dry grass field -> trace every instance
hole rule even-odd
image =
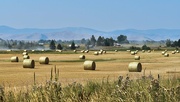
[[[0,54],[0,84],[4,84],[6,86],[25,86],[32,85],[33,83],[33,79],[34,71],[36,74],[36,82],[42,83],[49,79],[50,78],[50,74],[51,68],[53,68],[56,66],[60,73],[59,78],[62,84],[66,85],[65,84],[74,82],[78,82],[82,83],[88,80],[101,80],[104,78],[108,78],[111,80],[116,80],[119,75],[124,76],[129,75],[131,79],[132,78],[138,78],[142,76],[143,75],[143,71],[146,67],[145,75],[147,76],[151,73],[156,79],[158,74],[159,74],[161,78],[165,78],[180,77],[180,73],[165,73],[168,71],[180,71],[180,53],[173,54],[169,51],[170,56],[165,58],[162,54],[161,56],[161,51],[155,51],[150,53],[144,52],[146,53],[138,52],[140,53],[136,54],[141,56],[141,60],[134,60],[134,55],[131,55],[129,52],[123,51],[116,52],[112,51],[105,53],[107,54],[97,55],[99,56],[93,55],[93,51],[88,52],[90,53],[83,53],[86,57],[86,59],[84,60],[79,59],[79,56],[83,54],[79,52],[75,54],[44,54],[46,53],[40,54],[29,54],[30,58],[35,60],[35,68],[33,69],[27,68],[23,68],[22,63],[23,59],[22,58],[22,53],[16,54]],[[128,72],[128,65],[130,62],[134,62],[138,61],[141,62],[143,68],[142,72]],[[94,71],[88,70],[84,70],[83,68],[83,64],[85,60],[92,60],[96,62],[96,70]],[[51,62],[47,65],[41,65],[38,61],[40,56],[45,56],[49,57],[50,61]],[[20,61],[18,62],[10,62],[10,58],[13,56],[18,56]]]

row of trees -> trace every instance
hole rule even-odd
[[[94,45],[99,46],[113,46],[115,42],[116,43],[121,43],[119,44],[125,43],[129,43],[128,39],[127,41],[127,36],[123,35],[118,36],[117,39],[118,40],[114,40],[111,36],[110,38],[105,38],[101,36],[98,37],[96,41],[96,39],[93,34],[91,38],[90,39],[89,41],[88,39],[87,45],[89,45],[96,46]]]
[[[30,41],[16,40],[6,40],[0,39],[0,47],[6,49],[31,49],[40,48],[44,48],[44,46],[40,45],[39,44],[37,41]]]
[[[177,41],[172,41],[169,39],[167,39],[166,42],[166,46],[169,47],[180,47],[180,39]]]

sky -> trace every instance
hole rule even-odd
[[[9,26],[15,28],[52,28],[75,27],[83,27],[90,28],[102,31],[109,31],[127,29],[137,29],[141,30],[152,29],[159,29],[163,28],[168,29],[180,29],[180,0],[0,0],[0,25],[4,25]]]

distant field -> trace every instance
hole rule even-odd
[[[160,74],[160,77],[164,78],[173,77],[180,77],[180,73],[165,73],[168,71],[180,71],[180,53],[173,54],[169,51],[170,56],[165,58],[162,54],[161,56],[161,51],[157,51],[149,53],[145,52],[146,53],[138,52],[140,53],[136,54],[141,56],[141,60],[139,60],[142,64],[143,68],[142,72],[138,73],[139,72],[128,72],[128,65],[130,62],[137,61],[139,61],[138,60],[134,60],[134,55],[129,55],[131,54],[125,51],[113,52],[115,51],[109,51],[105,54],[99,55],[97,56],[93,55],[94,51],[90,51],[89,53],[81,53],[79,52],[75,54],[73,53],[68,53],[62,52],[65,54],[53,53],[54,54],[48,53],[39,53],[37,54],[33,53],[29,53],[30,58],[35,60],[35,69],[23,68],[22,63],[23,59],[22,58],[22,53],[23,52],[19,53],[8,52],[8,54],[0,54],[0,84],[3,84],[13,86],[23,86],[32,85],[33,83],[33,77],[34,71],[36,74],[36,81],[39,83],[43,83],[50,78],[50,72],[52,67],[53,69],[56,65],[56,67],[60,72],[60,77],[59,77],[62,84],[66,84],[74,82],[78,82],[82,83],[88,80],[101,80],[104,78],[108,78],[112,80],[116,80],[118,76],[126,76],[127,74],[132,77],[129,78],[138,78],[142,76],[143,75],[143,71],[146,67],[145,75],[147,76],[151,73],[156,79],[158,74]],[[96,71],[84,70],[83,67],[84,60],[79,60],[79,55],[83,54],[86,56],[86,60],[92,60],[96,62]],[[49,65],[40,65],[38,61],[39,57],[42,57],[40,56],[45,56],[49,57],[50,61]],[[15,63],[10,62],[10,58],[13,56],[18,56],[21,62]]]

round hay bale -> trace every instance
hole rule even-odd
[[[104,49],[103,54],[106,54],[106,51]]]
[[[28,53],[27,52],[23,52],[22,55],[25,56],[23,55],[28,55]]]
[[[176,52],[177,53],[179,53],[178,49]]]
[[[170,54],[166,53],[165,52],[164,57],[169,57],[169,55]]]
[[[126,50],[127,52],[131,52],[131,50]]]
[[[136,60],[140,60],[140,56],[134,56],[135,61]]]
[[[61,50],[59,50],[59,52],[64,52]]]
[[[84,70],[95,70],[96,66],[95,62],[93,61],[85,61],[83,65],[84,65]]]
[[[35,50],[32,50],[33,53]]]
[[[76,51],[78,50],[73,50],[74,53],[78,52]]]
[[[129,72],[141,72],[142,68],[142,66],[140,62],[131,62],[131,64],[130,62],[128,66]]]
[[[84,53],[86,51],[82,50],[81,49],[81,53]]]
[[[44,52],[46,50],[43,49],[40,51]]]
[[[40,57],[39,59],[39,63],[42,64],[49,64],[49,58],[47,57]]]
[[[133,51],[131,51],[131,55],[135,55],[135,52]]]
[[[30,56],[29,55],[25,55],[24,54],[23,59],[30,59]]]
[[[7,50],[7,52],[11,52],[13,50]]]
[[[100,54],[101,54],[104,52],[102,51],[97,52]]]
[[[118,52],[118,50],[115,50],[115,52]]]
[[[164,51],[162,51],[162,55],[163,55],[167,52]]]
[[[88,53],[89,53],[89,50],[87,50],[83,52]]]
[[[148,53],[151,53],[151,50],[148,50]]]
[[[17,56],[13,56],[12,58],[11,56],[11,62],[19,62],[19,58]]]
[[[94,52],[94,55],[98,55],[99,53],[98,52]]]
[[[173,51],[172,50],[172,54],[175,54],[177,52]]]
[[[100,51],[104,51],[102,48]]]
[[[35,66],[35,61],[31,59],[26,59],[24,60],[23,61],[23,68],[34,68]]]
[[[27,52],[27,50],[24,50],[24,52]]]
[[[85,59],[85,55],[80,55],[79,58],[81,59]]]
[[[145,53],[145,50],[142,50],[142,53]]]

